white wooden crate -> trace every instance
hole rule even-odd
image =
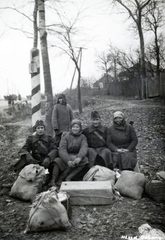
[[[71,205],[105,205],[112,204],[112,203],[114,199],[114,195],[112,190],[112,186],[110,181],[71,181],[69,182],[62,182],[60,190],[63,191],[67,192],[70,195]]]

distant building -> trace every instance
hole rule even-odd
[[[102,89],[107,88],[107,87],[109,84],[110,83],[114,81],[114,78],[112,76],[108,74],[104,74],[102,77],[93,84],[93,87],[96,88],[96,87]]]

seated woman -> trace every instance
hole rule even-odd
[[[111,151],[112,151],[114,168],[117,168],[121,170],[134,170],[135,167],[137,163],[136,144],[137,146],[138,141],[136,133],[132,125],[127,123],[126,123],[124,115],[121,111],[116,111],[113,116],[113,125],[109,128],[108,141],[108,146]]]
[[[69,181],[83,169],[88,163],[88,158],[86,157],[88,149],[87,139],[86,138],[82,133],[82,125],[80,120],[76,119],[73,119],[70,126],[70,131],[66,133],[66,134],[62,136],[59,147],[59,156],[60,157],[55,160],[57,163],[63,161],[63,162],[66,166],[66,167],[60,174],[56,183],[57,186],[60,186],[63,180]]]

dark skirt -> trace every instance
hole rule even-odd
[[[114,152],[112,153],[113,157],[113,164],[114,168],[117,168],[121,170],[134,170],[135,167],[137,163],[137,157],[136,152],[132,152],[120,153]]]

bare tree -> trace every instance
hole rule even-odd
[[[144,15],[147,14],[146,10],[146,6],[152,1],[150,0],[134,0],[130,1],[124,0],[114,0],[114,2],[119,3],[128,13],[130,18],[132,19],[135,24],[136,28],[138,32],[140,43],[140,60],[141,74],[142,88],[141,95],[142,98],[146,97],[145,86],[146,71],[145,66],[145,50],[144,37],[142,24]]]
[[[81,65],[82,53],[83,47],[76,46],[73,39],[77,32],[75,25],[76,24],[80,13],[78,12],[73,22],[71,23],[70,23],[69,19],[67,23],[62,20],[62,16],[57,12],[58,15],[60,19],[60,24],[51,25],[48,29],[51,34],[58,34],[58,39],[60,40],[60,44],[56,43],[57,44],[51,44],[52,47],[56,47],[60,49],[63,53],[68,55],[70,57],[74,64],[77,71],[78,77],[77,86],[78,92],[77,97],[78,95],[78,104],[79,112],[82,113],[82,109],[81,92]],[[78,50],[78,54],[77,52]]]
[[[53,101],[52,87],[50,69],[48,52],[47,43],[47,34],[45,26],[45,4],[44,6],[45,1],[43,0],[34,0],[34,4],[33,17],[30,17],[26,14],[14,6],[15,7],[6,7],[2,9],[8,10],[12,10],[23,16],[23,17],[27,19],[31,22],[33,22],[33,33],[26,31],[21,28],[11,27],[10,28],[14,30],[18,30],[22,32],[27,36],[33,38],[33,48],[37,48],[38,46],[38,29],[40,33],[40,40],[42,59],[43,64],[44,80],[45,88],[46,104],[46,108],[45,123],[47,127],[47,132],[52,135],[52,130],[51,117],[52,113]],[[38,9],[39,11],[39,25],[38,27],[37,17]]]
[[[108,57],[110,65],[110,68],[107,70],[110,71],[110,69],[113,73],[113,75],[116,82],[117,79],[117,75],[119,71],[119,65],[121,68],[120,61],[120,55],[119,57],[120,52],[119,49],[118,49],[110,44],[109,46]]]
[[[137,49],[133,49],[135,50],[130,49],[129,52],[126,53],[126,52],[117,48],[113,48],[111,44],[111,46],[109,50],[110,57],[112,55],[113,58],[115,58],[117,67],[116,66],[116,71],[120,72],[118,71],[124,70],[128,72],[129,72],[131,67],[136,65],[139,64],[139,50]],[[139,69],[138,70],[139,72]]]
[[[150,46],[148,49],[148,52],[153,52],[155,56],[153,59],[156,58],[156,68],[157,76],[161,75],[160,74],[160,41],[162,37],[162,34],[158,32],[165,23],[164,12],[164,4],[162,1],[156,0],[152,0],[148,6],[147,7],[148,13],[149,14],[145,15],[146,29],[152,31],[154,35],[154,44],[152,44],[153,48],[152,50]]]
[[[47,42],[47,36],[45,20],[45,9],[44,0],[38,0],[39,19],[39,27],[40,39],[41,51],[42,59],[44,74],[45,93],[46,101],[46,109],[45,121],[47,132],[47,133],[52,135],[53,130],[51,121],[53,105],[53,99],[52,86],[50,69],[49,58]]]
[[[108,57],[107,53],[103,52],[102,53],[97,55],[97,59],[96,63],[98,64],[98,68],[102,70],[104,72],[102,73],[108,74],[109,71],[111,66],[110,65],[109,57]]]
[[[108,48],[107,54],[103,53],[99,55],[98,56],[98,61],[96,62],[100,63],[100,69],[107,73],[111,73],[115,80],[117,81],[117,75],[118,75],[120,71],[125,71],[129,72],[131,67],[139,63],[139,51],[135,49],[132,52],[132,49],[127,53],[124,51],[114,46],[110,43],[109,46],[109,50]],[[139,70],[138,68],[138,71],[140,74]]]

